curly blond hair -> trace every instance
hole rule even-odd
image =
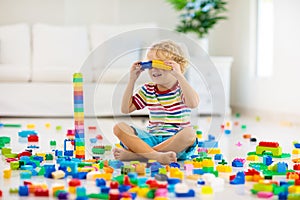
[[[171,40],[164,40],[156,43],[152,44],[148,50],[147,55],[148,58],[149,56],[149,52],[154,53],[154,54],[157,58],[158,59],[163,61],[168,60],[172,60],[176,62],[180,65],[181,72],[184,73],[188,65],[188,62],[181,47],[173,41]]]

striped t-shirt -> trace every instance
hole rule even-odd
[[[149,109],[149,123],[147,128],[149,132],[154,135],[173,135],[185,127],[191,126],[190,120],[191,114],[191,109],[185,105],[184,101],[184,97],[181,89],[178,82],[170,89],[165,91],[159,91],[155,83],[146,83],[137,91],[133,97],[133,102],[138,110],[142,109],[146,107]]]

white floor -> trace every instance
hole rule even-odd
[[[246,117],[226,119],[201,117],[194,120],[193,124],[198,126],[203,132],[203,138],[206,139],[208,134],[214,135],[219,142],[219,146],[227,162],[231,163],[232,159],[237,158],[245,158],[248,151],[254,151],[259,141],[267,141],[278,142],[282,148],[284,153],[291,153],[293,148],[292,141],[300,141],[300,123],[294,123],[275,121],[270,122],[265,119],[261,119],[258,123],[254,117]],[[9,124],[13,123],[22,124],[22,129],[26,129],[26,124],[35,124],[40,137],[39,145],[41,147],[34,152],[50,152],[50,140],[56,140],[59,149],[63,149],[63,142],[67,129],[72,129],[74,124],[73,119],[57,118],[52,119],[40,118],[1,118],[0,123]],[[113,135],[112,130],[114,124],[120,121],[125,121],[133,125],[143,128],[147,123],[147,119],[141,118],[117,118],[93,119],[89,118],[85,120],[85,126],[97,126],[97,132],[93,133],[86,131],[86,148],[89,153],[91,149],[88,139],[94,137],[98,134],[102,134],[104,138],[103,144],[109,144],[113,145],[118,142],[117,138]],[[216,192],[212,198],[217,199],[256,199],[256,197],[250,194],[249,190],[252,184],[250,183],[240,186],[233,186],[226,183],[224,192]],[[14,171],[12,179],[3,179],[2,171],[9,166],[2,157],[0,164],[0,189],[4,194],[4,199],[19,199],[18,195],[10,196],[8,192],[9,188],[16,188],[24,181],[19,179],[19,172]],[[19,128],[0,128],[0,136],[8,136],[12,139],[10,146],[13,152],[21,152],[26,148],[27,143],[22,142],[18,136]],[[231,122],[232,130],[231,134],[227,135],[223,133],[220,127],[223,121],[227,121]],[[37,182],[45,182],[51,185],[58,182],[62,183],[66,180],[46,180],[40,177],[35,177],[30,181]],[[249,140],[246,140],[241,136],[246,132],[250,134],[257,139],[257,143],[250,143]],[[290,159],[286,159],[289,165],[290,170],[293,166]],[[246,131],[241,130],[242,123],[247,126]],[[55,126],[62,126],[62,130],[57,131]],[[50,123],[52,127],[46,128],[45,123]],[[239,147],[236,145],[238,142],[243,144]],[[34,197],[29,197],[21,199],[31,199]],[[200,188],[196,191],[199,195]],[[238,126],[233,124],[238,122]],[[110,159],[113,155],[108,155]],[[92,155],[88,153],[88,157]]]

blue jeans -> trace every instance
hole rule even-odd
[[[171,135],[166,135],[168,136],[161,135],[155,136],[157,135],[153,135],[144,130],[134,127],[132,127],[135,132],[136,135],[151,147],[153,147],[163,142],[171,137],[173,136]],[[197,138],[193,144],[193,145],[182,151],[177,153],[177,159],[180,160],[185,160],[190,159],[192,155],[194,155],[198,143],[198,139]],[[120,141],[120,145],[126,149],[128,148],[121,142]]]

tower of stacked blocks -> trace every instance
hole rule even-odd
[[[74,113],[75,133],[75,145],[74,143],[75,149],[75,156],[76,158],[85,159],[85,148],[84,127],[84,114],[83,93],[83,78],[81,73],[75,73],[73,76],[74,99]]]

